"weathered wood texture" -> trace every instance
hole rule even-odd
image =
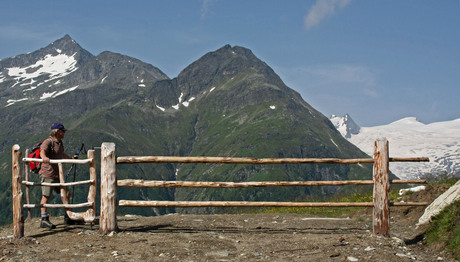
[[[26,204],[22,207],[27,208],[39,208],[43,207],[50,208],[59,208],[72,209],[77,208],[90,207],[96,204],[93,202],[84,202],[86,203],[72,204]]]
[[[390,212],[389,208],[390,204],[389,197],[390,182],[389,175],[389,160],[388,141],[384,138],[375,140],[374,162],[373,175],[374,184],[373,195],[374,208],[373,209],[373,230],[374,234],[389,237],[389,232]]]
[[[21,153],[19,145],[15,144],[12,148],[12,182],[13,216],[13,234],[15,238],[20,238],[24,236],[24,226],[23,203],[23,198],[22,187],[21,180],[22,182],[21,173],[21,162],[20,164]]]
[[[374,159],[371,158],[355,159],[320,158],[265,158],[261,159],[253,158],[243,158],[221,157],[186,157],[164,156],[126,156],[122,157],[117,157],[117,164],[128,163],[210,163],[243,164],[302,164],[321,163],[344,164],[374,163]],[[430,160],[424,156],[419,158],[392,158],[388,161],[395,162],[426,162]]]
[[[87,201],[93,203],[91,207],[86,211],[85,222],[94,222],[94,221],[96,217],[96,204],[97,182],[97,174],[96,167],[95,154],[95,150],[88,150],[87,154],[89,159],[93,160],[92,161],[89,166],[90,178],[90,180],[93,180],[89,188],[88,196]]]
[[[389,162],[428,162],[430,161],[428,157],[417,157],[413,158],[389,158]]]
[[[374,202],[258,202],[236,201],[149,201],[127,200],[119,200],[119,206],[140,207],[374,207]],[[391,202],[390,206],[426,206],[428,202]]]
[[[90,185],[87,200],[89,202],[80,204],[80,205],[89,207],[86,212],[73,212],[70,207],[69,200],[67,196],[67,191],[66,186],[61,186],[61,197],[63,206],[66,210],[66,214],[68,215],[70,219],[75,220],[81,220],[89,223],[94,222],[95,218],[95,204],[96,188],[97,184],[96,180],[95,161],[95,155],[94,150],[88,150],[88,159],[92,161],[87,161],[87,163],[90,163],[90,180],[84,182],[90,182]],[[78,182],[70,183],[65,183],[65,178],[62,167],[62,162],[57,165],[59,166],[60,184],[75,184]]]
[[[118,231],[116,216],[117,206],[117,192],[116,169],[115,143],[103,143],[101,147],[101,201],[99,229],[102,234],[107,234],[113,231]]]
[[[446,191],[438,197],[425,209],[424,214],[420,217],[418,222],[417,227],[431,223],[433,217],[439,214],[442,210],[456,201],[460,201],[460,180]]]
[[[427,180],[390,180],[390,183],[393,184],[426,184],[427,182]]]
[[[236,201],[147,201],[125,200],[119,200],[119,206],[142,207],[372,207],[374,203],[370,202],[258,202]]]
[[[28,181],[22,181],[22,184],[28,186],[43,186],[60,187],[64,186],[64,187],[68,186],[72,186],[86,184],[91,184],[95,182],[94,178],[89,180],[86,180],[73,182],[59,183],[34,182]]]
[[[94,150],[88,150],[88,159],[75,161],[70,161],[76,164],[90,164],[90,179],[85,181],[81,181],[65,183],[65,177],[62,164],[69,162],[66,160],[52,160],[59,165],[59,173],[60,183],[40,183],[27,181],[28,177],[28,167],[26,163],[31,159],[24,158],[26,161],[24,166],[26,177],[26,181],[21,181],[19,165],[20,154],[19,147],[16,144],[18,152],[15,153],[15,147],[13,147],[13,214],[18,214],[13,217],[13,225],[17,224],[18,226],[14,226],[14,236],[18,238],[22,237],[24,234],[24,230],[23,207],[28,209],[45,207],[48,208],[64,208],[71,219],[76,220],[83,220],[86,222],[94,222],[95,218],[95,210],[97,183],[96,163]],[[27,199],[27,204],[23,205],[22,200],[21,184],[28,186],[56,186],[61,187],[60,194],[61,194],[62,204],[30,204]],[[88,196],[88,202],[77,204],[69,204],[69,200],[67,196],[67,186],[80,185],[89,183],[90,185]],[[72,210],[70,209],[88,207],[88,211],[79,213],[70,211]],[[28,199],[28,195],[25,196]]]
[[[374,180],[356,180],[334,181],[279,181],[257,182],[217,182],[195,181],[157,181],[137,179],[124,179],[117,181],[117,186],[124,187],[135,187],[139,188],[143,187],[150,188],[243,188],[260,187],[293,186],[329,186],[352,185],[374,185]],[[392,180],[391,183],[425,183],[427,180]]]
[[[388,151],[388,140],[380,139],[375,142],[374,158],[353,159],[321,158],[265,158],[261,159],[251,158],[209,157],[142,156],[115,157],[115,143],[103,143],[101,147],[101,198],[100,233],[105,234],[118,230],[116,214],[118,206],[153,207],[344,207],[359,206],[374,207],[374,234],[389,236],[389,206],[420,206],[429,204],[424,202],[408,202],[402,203],[389,201],[389,183],[399,184],[408,183],[426,183],[426,180],[389,180],[389,162],[425,162],[430,160],[424,157],[414,158],[390,158]],[[328,164],[353,164],[370,163],[374,164],[374,175],[373,180],[324,181],[276,181],[254,182],[212,182],[190,181],[151,181],[128,179],[117,181],[116,172],[116,164],[128,163],[205,163],[228,164]],[[130,187],[174,187],[215,188],[237,188],[285,186],[323,186],[346,185],[370,185],[374,184],[374,202],[355,202],[351,203],[337,202],[257,202],[235,201],[153,201],[117,200],[117,186]],[[73,219],[82,219],[86,221],[93,221],[95,216],[96,174],[94,152],[88,152],[88,160],[53,160],[49,161],[60,166],[61,183],[49,185],[51,186],[60,186],[63,204],[27,205],[20,205],[28,208],[43,207],[62,207],[67,209],[67,214]],[[63,178],[62,163],[71,164],[90,164],[90,180],[70,183],[65,183]],[[68,203],[65,187],[86,183],[91,183],[87,203],[75,204]],[[74,213],[69,210],[78,207],[90,207],[86,213]],[[21,183],[27,186],[36,185],[46,185],[50,183],[21,182],[20,176],[18,182],[20,188]],[[42,159],[23,158],[23,162],[42,162]],[[16,193],[22,196],[22,192]],[[13,166],[13,176],[15,171]]]
[[[24,164],[24,169],[25,181],[27,181],[29,180],[29,172],[30,168],[29,167],[28,162],[23,162]],[[29,204],[30,204],[30,195],[29,197],[30,188],[27,184],[25,189],[26,193],[26,203]],[[32,216],[31,214],[31,210],[29,207],[27,213],[27,218],[29,218],[29,220]],[[26,149],[25,152],[25,156],[28,156],[29,154],[29,149]],[[23,185],[25,183],[23,183],[24,181],[22,181]]]
[[[94,160],[90,159],[50,159],[50,164],[60,164],[58,163],[67,164],[89,164]],[[30,158],[23,158],[22,161],[25,162],[37,162],[42,163],[43,161],[42,159]]]
[[[145,180],[126,179],[117,181],[117,186],[126,187],[174,187],[179,188],[183,187],[194,188],[239,188],[262,187],[291,186],[317,186],[340,185],[372,185],[374,181],[370,180],[360,180],[338,181],[282,181],[260,182],[209,182],[201,181],[197,182],[191,181],[155,181]]]
[[[250,158],[216,157],[186,157],[164,156],[126,156],[124,157],[117,157],[117,163],[188,163],[212,163],[235,164],[289,164],[324,163],[350,164],[367,163],[373,163],[373,158],[355,159],[320,158],[266,158],[262,159]]]

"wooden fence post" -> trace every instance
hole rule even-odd
[[[375,141],[373,176],[374,181],[373,198],[374,207],[373,210],[373,230],[374,234],[381,235],[389,237],[390,212],[389,207],[390,203],[389,198],[390,181],[389,176],[389,144],[386,138],[380,138]]]
[[[117,210],[117,189],[116,166],[115,143],[102,143],[101,148],[101,198],[100,219],[99,226],[101,234],[107,234],[113,231],[118,231],[116,216]]]
[[[24,162],[24,169],[25,181],[29,181],[29,173],[30,167],[29,169],[29,164],[28,162]],[[26,185],[25,192],[26,190],[26,203],[29,204],[30,204],[30,199],[29,194],[30,190],[30,186]],[[31,209],[32,208],[28,208],[27,211],[27,218],[31,219],[32,218]],[[29,149],[26,149],[25,154],[26,157],[28,157],[29,153]]]
[[[89,188],[89,192],[88,194],[87,201],[93,203],[91,207],[88,208],[87,215],[86,217],[91,218],[95,218],[96,212],[96,194],[97,188],[96,190],[97,184],[97,175],[96,166],[95,151],[93,150],[88,150],[87,155],[88,159],[92,159],[92,161],[89,167],[90,173],[90,180],[95,180],[91,184]]]
[[[13,234],[15,238],[20,238],[24,236],[24,226],[23,205],[23,198],[22,187],[21,169],[20,162],[21,156],[20,145],[15,144],[12,149],[12,186],[13,208]]]

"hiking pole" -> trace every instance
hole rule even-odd
[[[66,177],[67,179],[70,174],[75,165],[76,164],[72,164],[67,173]],[[80,153],[84,148],[84,144],[82,144],[82,147],[80,149],[75,155],[77,155],[77,160]],[[75,178],[74,179],[75,181]]]
[[[68,174],[70,174],[71,171],[73,167],[74,169],[74,173],[73,182],[77,181],[76,180],[76,168],[77,170],[76,164],[73,164],[69,170]],[[76,156],[77,156],[76,159],[78,159],[80,153],[84,148],[84,143],[82,143],[82,145],[80,149],[77,153]],[[72,203],[73,205],[73,197],[74,189],[75,185],[72,186],[71,205]]]
[[[81,147],[75,155],[75,157],[76,155],[78,160],[78,155],[79,157],[81,151],[85,148],[85,144],[81,144]],[[69,177],[70,173],[71,172],[72,172],[73,167],[74,169],[75,164],[72,164],[69,169],[69,171],[67,171],[67,175],[65,176],[66,178]],[[74,178],[74,183],[75,181],[75,176]]]

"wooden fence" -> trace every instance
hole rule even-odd
[[[30,162],[43,162],[43,159],[25,158],[21,159],[21,153],[19,145],[14,145],[12,149],[12,184],[13,206],[13,233],[15,238],[21,238],[24,234],[24,208],[39,208],[43,207],[50,208],[64,208],[68,216],[74,220],[82,220],[89,223],[94,222],[96,213],[95,204],[97,181],[95,154],[94,150],[89,150],[87,156],[89,158],[80,160],[76,159],[70,159],[50,160],[50,164],[58,164],[60,183],[45,183],[28,181],[28,166],[24,166],[22,173],[22,164]],[[60,187],[60,193],[63,204],[29,204],[29,186],[43,186],[47,186]],[[89,170],[90,176],[89,180],[66,183],[63,168],[63,164],[89,164]],[[69,204],[69,200],[67,196],[66,186],[82,185],[83,184],[89,184],[88,202],[77,204]],[[72,208],[88,207],[87,212],[71,212]],[[22,185],[26,185],[26,194],[27,204],[23,204],[23,198]],[[23,181],[23,174],[24,173],[25,180]]]
[[[427,202],[390,202],[389,197],[390,183],[398,184],[413,183],[426,183],[425,180],[389,180],[389,162],[427,162],[428,158],[389,158],[388,141],[384,139],[377,139],[375,143],[375,148],[373,158],[357,159],[315,158],[273,158],[265,159],[218,157],[180,157],[158,156],[134,156],[116,157],[115,143],[103,143],[101,147],[101,201],[100,232],[104,234],[118,230],[116,213],[118,206],[143,207],[373,207],[373,232],[378,235],[389,236],[390,206],[426,206]],[[207,182],[175,181],[151,181],[127,179],[123,180],[116,180],[116,164],[131,164],[133,163],[208,163],[231,164],[311,164],[315,163],[346,164],[373,163],[373,180],[329,181],[288,181],[266,182]],[[117,200],[117,187],[180,187],[209,188],[238,188],[284,186],[323,186],[325,185],[331,186],[344,185],[374,185],[373,194],[373,202],[272,202],[224,201],[151,201]]]

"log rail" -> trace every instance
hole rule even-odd
[[[58,165],[59,171],[60,183],[54,183],[36,182],[28,181],[29,173],[28,162],[38,162],[42,163],[43,159],[27,158],[21,158],[21,153],[19,145],[14,145],[12,150],[13,152],[13,168],[12,172],[13,180],[13,234],[15,238],[20,238],[24,236],[24,208],[29,209],[29,217],[31,208],[64,208],[68,216],[74,220],[82,220],[86,222],[94,222],[95,218],[95,211],[96,185],[97,181],[96,176],[96,171],[95,154],[94,150],[88,150],[88,159],[51,159],[49,163]],[[29,204],[29,186],[43,186],[60,187],[60,193],[63,204]],[[63,164],[89,164],[90,179],[82,181],[70,182],[66,183],[63,168]],[[70,204],[67,195],[66,186],[89,184],[88,201],[84,203],[74,204]],[[27,204],[23,204],[22,196],[23,196],[21,185],[26,185],[26,196]],[[88,208],[86,212],[72,212],[71,209],[82,208],[83,206]],[[25,179],[23,182],[22,178],[23,171]],[[21,169],[22,163],[24,164],[24,170]]]
[[[118,206],[128,207],[373,207],[373,232],[378,235],[389,236],[389,224],[390,220],[389,211],[389,206],[427,206],[427,202],[390,202],[389,197],[390,184],[413,184],[426,183],[426,180],[390,180],[389,175],[389,162],[429,162],[428,158],[424,157],[408,158],[389,158],[388,141],[384,138],[375,141],[375,148],[373,158],[342,159],[334,158],[271,158],[217,157],[139,156],[116,156],[114,143],[102,143],[101,148],[100,190],[101,200],[99,226],[100,233],[105,234],[118,230],[116,213]],[[116,174],[117,164],[132,164],[135,163],[200,163],[264,165],[273,164],[373,164],[373,180],[317,181],[271,181],[249,182],[219,182],[197,181],[154,181],[138,179],[129,179],[117,180]],[[25,173],[26,180],[22,182],[21,169],[21,154],[19,145],[14,145],[12,150],[13,224],[14,237],[19,238],[24,235],[24,221],[23,208],[37,208],[41,207],[58,208],[64,208],[71,219],[82,220],[90,222],[95,220],[96,172],[94,150],[88,150],[88,159],[78,160],[69,159],[51,160],[50,163],[59,165],[60,183],[40,183],[28,181],[27,167]],[[269,202],[261,201],[257,202],[241,201],[151,201],[117,200],[117,187],[152,188],[240,188],[290,186],[341,186],[343,185],[373,185],[373,202]],[[60,186],[61,192],[62,204],[29,204],[28,191],[30,186],[42,186]],[[65,183],[62,164],[90,164],[90,180]],[[67,186],[90,184],[87,203],[69,204],[65,190]],[[21,185],[26,185],[27,204],[23,204]],[[74,213],[71,208],[88,207],[87,213]],[[41,162],[41,159],[23,158],[22,162]]]
[[[334,181],[279,181],[257,182],[216,182],[194,181],[160,181],[137,179],[125,179],[117,181],[117,186],[124,187],[162,188],[239,188],[262,187],[289,186],[329,186],[352,185],[374,185],[374,180],[356,180]],[[427,182],[426,180],[391,180],[391,183],[396,184],[423,184]]]
[[[389,236],[389,206],[424,206],[429,204],[425,202],[389,202],[389,184],[410,184],[426,183],[426,180],[389,180],[389,162],[426,162],[430,160],[426,157],[406,158],[389,158],[388,153],[388,141],[384,138],[375,141],[375,150],[373,158],[342,159],[334,158],[264,158],[260,159],[239,157],[203,157],[153,156],[123,156],[115,157],[115,143],[102,143],[101,162],[101,181],[108,187],[103,190],[112,193],[107,197],[101,192],[101,205],[108,211],[101,215],[101,221],[100,232],[104,234],[118,230],[116,220],[116,206],[129,207],[353,207],[374,207],[374,233],[385,236]],[[227,164],[251,164],[255,165],[276,164],[357,164],[372,163],[374,167],[373,180],[325,181],[276,181],[254,182],[218,182],[196,181],[156,181],[137,179],[130,179],[116,180],[116,164],[133,164],[135,163],[204,163]],[[292,186],[338,186],[340,185],[374,185],[373,202],[260,202],[238,201],[152,201],[122,200],[114,201],[113,197],[118,187],[147,188],[240,188],[263,187]],[[102,174],[107,173],[107,178]]]
[[[167,156],[125,156],[123,157],[117,157],[116,162],[118,164],[129,163],[127,164],[140,163],[207,163],[230,164],[310,164],[319,163],[342,164],[351,164],[374,163],[375,159],[371,158],[351,159],[325,158],[264,158],[260,159],[252,158],[243,158],[221,157],[189,157]],[[389,158],[389,162],[428,162],[430,158],[422,157],[416,158]]]

